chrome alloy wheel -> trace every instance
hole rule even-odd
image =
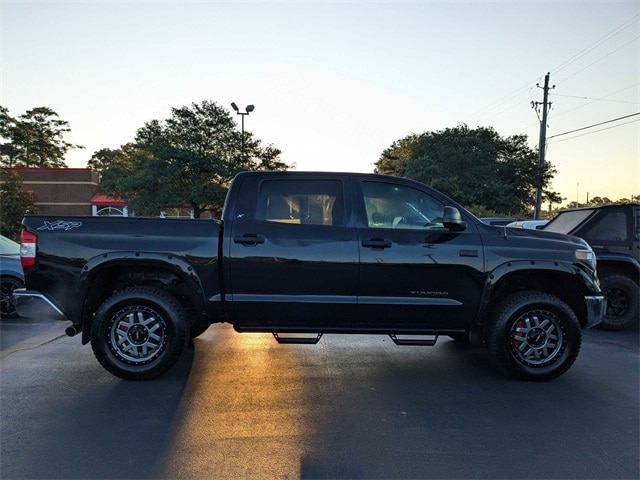
[[[541,367],[548,365],[559,359],[566,346],[565,336],[561,325],[554,313],[544,310],[527,311],[514,322],[510,334],[512,355],[520,362],[528,366]]]
[[[157,311],[144,306],[137,305],[127,307],[117,312],[112,318],[108,329],[109,335],[109,347],[115,356],[130,364],[142,365],[151,362],[163,352],[167,341],[167,326],[165,321]]]

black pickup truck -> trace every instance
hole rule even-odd
[[[562,375],[574,363],[581,346],[581,327],[592,327],[602,321],[606,305],[598,284],[594,252],[584,240],[560,234],[486,225],[446,196],[422,184],[404,178],[348,173],[246,172],[235,177],[226,198],[221,221],[123,218],[26,216],[23,221],[22,259],[27,289],[14,293],[19,314],[29,317],[47,310],[71,321],[66,334],[82,333],[82,344],[91,343],[95,356],[110,373],[126,379],[144,379],[159,375],[175,363],[192,337],[202,334],[211,323],[228,322],[239,332],[270,332],[280,343],[316,343],[323,334],[387,334],[399,345],[433,345],[440,334],[475,344],[486,344],[491,355],[510,376],[532,380],[548,380]]]

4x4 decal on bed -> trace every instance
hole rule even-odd
[[[51,231],[58,230],[63,230],[67,231],[72,229],[77,228],[82,226],[82,222],[74,221],[68,221],[58,220],[54,222],[44,221],[43,225],[36,230],[40,231],[47,230]]]

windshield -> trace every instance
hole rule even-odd
[[[541,230],[566,234],[572,231],[581,223],[594,212],[594,209],[583,209],[585,210],[580,210],[561,212],[545,226]]]

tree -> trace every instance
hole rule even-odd
[[[102,192],[107,193],[114,197],[124,198],[125,196],[135,194],[126,190],[126,180],[137,175],[139,171],[143,168],[145,162],[152,159],[152,155],[149,152],[133,143],[128,143],[115,150],[107,148],[96,151],[88,162],[87,166],[96,172],[100,174],[100,182],[98,190]]]
[[[601,206],[608,205],[613,203],[609,198],[605,197],[603,198],[598,196],[594,196],[588,203],[588,205],[593,206]]]
[[[31,213],[35,213],[35,209],[29,192],[23,190],[18,173],[14,171],[6,169],[0,169],[0,206],[2,213],[0,216],[0,234],[14,240],[18,240],[20,235],[22,219],[27,212]]]
[[[4,141],[0,145],[0,164],[9,167],[66,167],[64,156],[69,149],[84,147],[66,142],[63,137],[67,133],[71,131],[68,122],[58,118],[58,113],[47,107],[38,107],[30,110],[16,118],[10,116],[7,108],[0,106],[0,139]]]
[[[640,195],[631,195],[631,199],[627,198],[621,198],[614,201],[606,197],[595,196],[593,197],[585,203],[580,203],[576,201],[569,202],[566,206],[552,210],[555,215],[562,210],[569,209],[591,207],[597,207],[611,205],[623,205],[627,204],[640,203]]]
[[[501,214],[522,214],[533,206],[538,167],[537,153],[527,146],[527,136],[519,135],[503,138],[492,128],[480,127],[471,130],[466,124],[441,131],[410,135],[393,143],[388,149],[384,150],[376,165],[376,172],[410,177],[427,184],[451,196],[464,205],[474,205]],[[547,161],[543,169],[543,185],[547,186],[556,172]],[[561,201],[560,196],[554,192],[543,190],[545,200],[555,202]]]
[[[105,149],[95,152],[88,165],[103,175],[100,191],[124,199],[131,210],[143,215],[156,215],[162,210],[189,205],[197,219],[203,211],[219,211],[222,207],[229,183],[238,172],[245,170],[285,170],[287,165],[279,161],[280,150],[270,145],[265,146],[249,132],[245,132],[244,145],[244,155],[241,149],[242,139],[232,116],[228,111],[210,101],[205,101],[173,109],[171,117],[163,122],[156,120],[148,122],[137,131],[134,143],[128,144],[116,151]]]

